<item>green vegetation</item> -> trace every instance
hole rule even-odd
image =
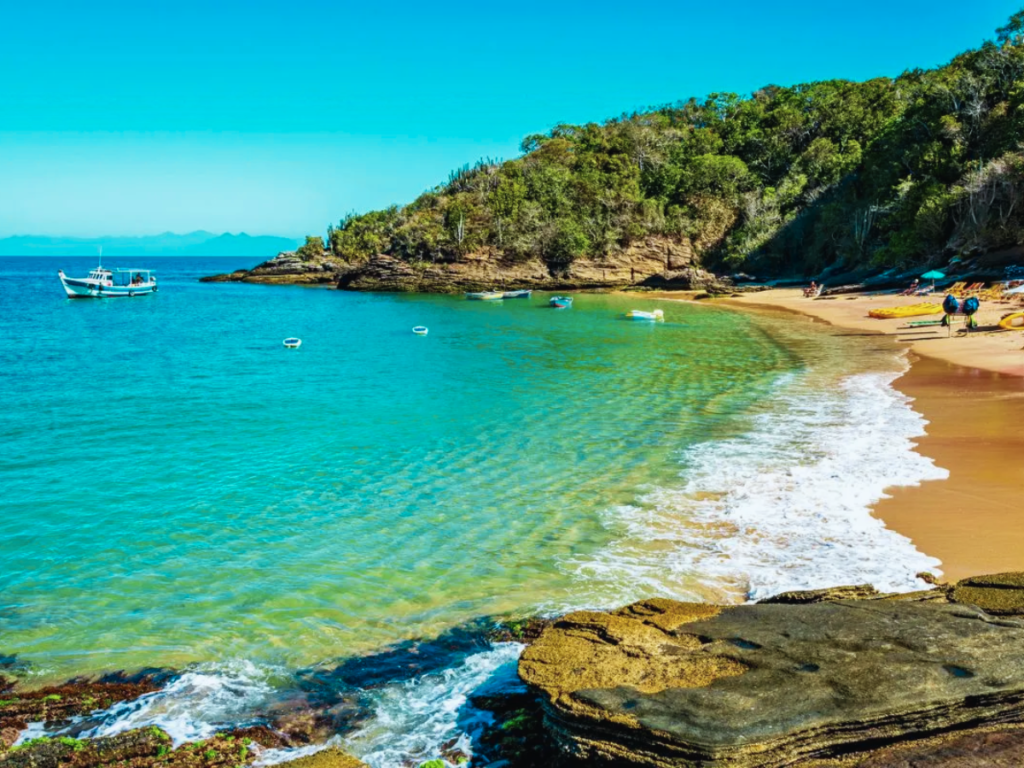
[[[446,768],[446,763],[442,760],[438,759],[434,759],[423,763],[418,768]]]
[[[85,742],[71,737],[60,737],[58,740],[60,744],[72,748],[75,752],[85,750]]]
[[[912,265],[937,257],[981,252],[1019,243],[1024,239],[1024,150],[1024,10],[997,31],[997,38],[941,67],[858,83],[838,80],[785,87],[766,86],[746,98],[725,92],[628,115],[599,124],[561,125],[522,141],[523,156],[504,162],[484,160],[451,173],[449,180],[408,205],[346,217],[328,231],[328,248],[339,260],[359,264],[382,252],[409,262],[455,262],[474,252],[506,262],[540,258],[556,273],[580,257],[601,257],[648,236],[688,237],[706,265],[719,269],[777,273],[810,272],[827,266]],[[310,238],[299,252],[305,258],[320,247],[320,238]]]

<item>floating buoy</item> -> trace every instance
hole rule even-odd
[[[283,345],[287,348],[296,348],[300,347],[302,343],[301,339],[293,337],[289,337],[283,341]]]
[[[428,334],[428,328],[424,326],[417,326],[412,329],[413,333],[417,335],[422,335],[424,336]]]

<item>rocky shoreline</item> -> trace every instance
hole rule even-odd
[[[382,253],[361,264],[346,264],[326,252],[315,258],[303,258],[295,252],[285,252],[251,269],[201,278],[201,282],[240,282],[269,284],[332,285],[342,290],[365,291],[451,293],[488,290],[493,288],[551,290],[612,289],[632,286],[666,290],[696,290],[717,293],[729,291],[732,285],[727,278],[719,278],[702,268],[689,241],[662,237],[648,237],[602,259],[581,258],[569,264],[555,268],[539,259],[504,261],[495,252],[487,251],[466,254],[456,262],[408,262]]]
[[[1024,572],[971,578],[907,594],[882,594],[867,585],[782,594],[756,604],[725,607],[652,598],[611,612],[579,611],[554,620],[510,624],[488,633],[489,642],[526,642],[518,666],[526,691],[471,697],[470,703],[491,718],[468,754],[450,744],[424,766],[550,766],[613,765],[720,768],[845,765],[879,768],[902,766],[1005,766],[1024,764]],[[307,706],[174,748],[166,731],[151,726],[97,738],[85,738],[72,727],[94,710],[158,692],[176,673],[151,669],[132,677],[121,674],[24,691],[11,678],[0,678],[0,767],[14,768],[127,766],[137,768],[253,765],[267,749],[319,744],[355,717],[343,702],[323,700],[321,710]],[[353,659],[330,674],[343,677],[368,665],[415,674],[422,647],[413,645],[369,660]],[[287,763],[298,768],[355,768],[363,763],[333,747]],[[43,724],[66,735],[14,743],[30,723]],[[432,641],[444,647],[463,641],[454,636]]]

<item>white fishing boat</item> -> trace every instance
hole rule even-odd
[[[296,337],[291,337],[284,339],[283,344],[286,348],[298,348],[302,345],[302,340]]]
[[[98,266],[84,278],[69,278],[61,269],[57,272],[68,298],[98,298],[131,297],[153,293],[157,290],[157,279],[153,270],[134,268],[125,268],[109,269]]]
[[[427,335],[429,331],[427,327],[423,326],[417,326],[412,329],[413,334],[424,336]]]
[[[520,290],[506,291],[502,294],[504,299],[529,299],[532,295],[532,290],[528,289],[522,289]]]

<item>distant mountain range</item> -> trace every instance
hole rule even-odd
[[[304,240],[273,236],[251,236],[244,233],[217,235],[203,230],[185,234],[165,233],[153,236],[80,238],[37,236],[28,235],[0,238],[0,256],[95,256],[102,246],[104,256],[235,256],[269,258],[283,251],[295,250]]]

